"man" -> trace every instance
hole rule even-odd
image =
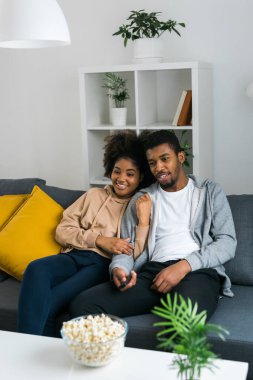
[[[170,292],[172,296],[176,292],[198,304],[200,310],[206,310],[208,319],[215,310],[220,294],[232,296],[230,280],[225,273],[223,264],[234,257],[236,245],[235,231],[231,211],[225,195],[220,186],[209,180],[202,180],[193,176],[187,176],[184,171],[185,154],[174,134],[163,129],[144,136],[143,142],[149,167],[156,180],[154,184],[135,195],[132,199],[125,214],[122,226],[122,237],[129,237],[131,242],[139,243],[135,238],[136,225],[143,230],[143,236],[148,234],[145,252],[138,256],[118,255],[113,258],[110,268],[113,281],[99,285],[84,292],[75,298],[70,307],[70,312],[72,317],[90,313],[107,313],[125,317],[150,312],[154,305],[158,305],[162,295]],[[143,192],[147,193],[146,199],[142,199],[142,212],[137,215],[136,203]],[[137,276],[133,269],[139,271]],[[150,215],[151,201],[152,207]]]

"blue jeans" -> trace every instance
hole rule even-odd
[[[78,294],[82,291],[96,285],[109,280],[109,273],[108,269],[110,260],[92,251],[86,250],[73,250],[69,253],[55,255],[36,260],[30,263],[25,272],[23,278],[19,300],[18,319],[18,332],[39,335],[55,336],[55,318],[61,311],[65,310],[70,301]]]

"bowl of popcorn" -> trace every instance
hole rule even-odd
[[[86,366],[95,367],[103,366],[108,364],[121,353],[122,349],[124,346],[128,328],[127,324],[123,319],[107,314],[98,314],[94,315],[88,315],[76,318],[64,323],[61,331],[61,335],[67,347],[72,358],[77,362]]]

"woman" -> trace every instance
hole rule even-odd
[[[19,301],[18,322],[18,332],[51,336],[55,336],[55,317],[64,310],[72,298],[83,290],[108,280],[110,275],[108,269],[113,254],[131,254],[133,247],[127,239],[120,239],[120,227],[123,214],[129,201],[139,187],[147,185],[149,180],[149,174],[144,153],[136,134],[128,131],[108,136],[104,156],[104,163],[105,175],[111,178],[112,184],[102,188],[93,188],[89,190],[68,208],[64,211],[62,219],[56,230],[56,240],[62,245],[62,254],[35,260],[27,267],[23,279]],[[146,236],[140,227],[138,234],[138,251],[143,250]]]

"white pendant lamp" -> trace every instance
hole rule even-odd
[[[70,44],[70,37],[68,27],[63,13],[56,0],[0,0],[0,47],[7,48],[37,48],[61,46]]]

